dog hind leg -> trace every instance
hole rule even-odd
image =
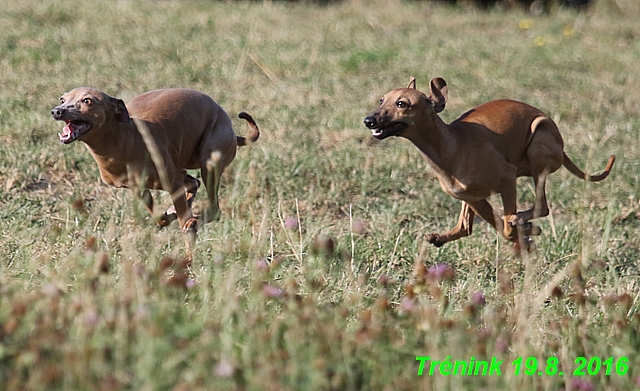
[[[545,189],[546,179],[548,175],[556,171],[562,166],[564,158],[563,149],[563,143],[557,127],[554,122],[545,117],[539,117],[532,124],[534,135],[527,149],[526,153],[527,159],[531,168],[531,175],[533,179],[535,187],[535,199],[534,204],[530,209],[517,213],[517,219],[520,225],[526,225],[530,220],[547,216],[549,212]],[[531,225],[533,227],[539,231],[539,228]]]
[[[221,211],[219,205],[218,193],[219,189],[222,170],[223,169],[218,162],[218,164],[209,164],[209,167],[201,167],[201,173],[204,181],[208,199],[208,207],[203,214],[203,223],[206,223],[219,220],[221,216]]]

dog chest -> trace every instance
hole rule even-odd
[[[438,176],[439,182],[441,187],[446,193],[455,198],[461,198],[465,193],[468,187],[466,186],[455,178],[450,176]]]
[[[99,164],[100,175],[103,182],[108,185],[118,188],[132,188],[137,187],[146,189],[159,190],[163,189],[156,167],[152,164],[123,164],[112,159],[102,160]],[[150,163],[150,159],[145,159]]]

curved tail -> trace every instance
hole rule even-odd
[[[237,146],[243,146],[251,144],[258,140],[260,135],[260,131],[257,125],[252,116],[245,112],[240,112],[238,117],[247,121],[251,129],[251,133],[246,137],[237,136]]]
[[[595,175],[589,175],[585,173],[577,167],[564,152],[564,157],[563,164],[567,169],[569,171],[576,176],[587,181],[593,182],[597,182],[602,180],[606,178],[609,174],[615,161],[615,156],[613,155],[610,156],[607,164],[605,170],[601,174]]]

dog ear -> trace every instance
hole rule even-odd
[[[114,110],[116,114],[115,116],[118,121],[124,123],[130,123],[131,121],[128,111],[124,103],[121,99],[115,98],[111,98],[111,101],[114,107]]]
[[[448,89],[446,83],[444,79],[438,77],[431,80],[430,83],[430,94],[431,92],[430,100],[433,102],[435,111],[438,113],[444,110],[446,103],[448,99]]]
[[[407,88],[410,89],[416,89],[416,81],[415,77],[411,77],[410,81]]]

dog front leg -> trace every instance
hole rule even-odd
[[[203,222],[206,223],[219,220],[222,214],[219,205],[218,194],[222,170],[218,163],[216,162],[209,165],[209,167],[204,166],[201,170],[202,177],[205,184],[208,200],[208,207],[203,214],[204,214],[204,218]]]
[[[142,200],[145,207],[149,213],[153,216],[153,211],[154,203],[153,198],[149,190],[145,189],[146,190],[138,191],[136,193],[137,197]]]
[[[154,201],[150,191],[147,189],[142,190],[134,191],[135,195],[142,201],[146,209],[153,218],[154,216]],[[164,219],[164,215],[156,219],[156,221],[160,228],[167,226],[172,220],[168,221]]]
[[[426,240],[437,247],[439,247],[448,242],[456,240],[463,237],[469,236],[472,232],[473,221],[475,214],[467,202],[463,202],[461,211],[457,225],[448,232],[443,234],[431,233],[426,236]]]

